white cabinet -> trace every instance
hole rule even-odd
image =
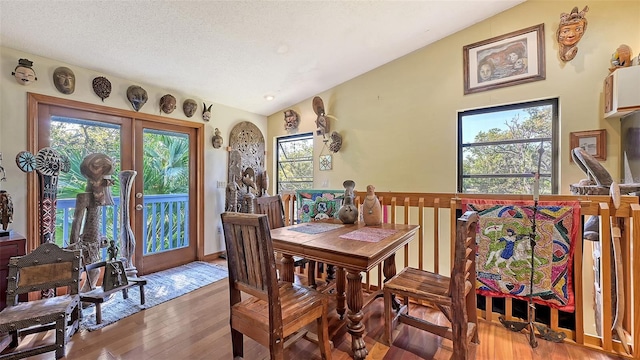
[[[632,112],[640,110],[640,66],[627,67],[619,68],[612,73],[605,79],[604,86],[604,108],[605,118],[616,117],[620,117]]]

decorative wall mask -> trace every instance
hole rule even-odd
[[[220,148],[223,143],[223,139],[221,135],[221,133],[218,128],[215,128],[214,132],[214,136],[212,138],[212,144],[215,149]]]
[[[160,98],[160,107],[161,111],[167,114],[171,113],[175,110],[176,106],[176,99],[173,95],[169,94],[166,94]]]
[[[191,99],[186,99],[183,103],[183,111],[186,117],[191,118],[194,114],[198,106],[195,100]]]
[[[53,77],[53,81],[55,86],[57,90],[64,94],[72,94],[75,89],[75,75],[72,70],[66,67],[59,67],[54,70]]]
[[[338,132],[334,131],[330,134],[331,142],[329,145],[329,150],[334,153],[336,153],[341,149],[342,143],[342,137]]]
[[[206,103],[203,103],[203,110],[202,117],[203,115],[203,120],[208,122],[210,120],[211,116],[211,114],[212,104],[207,107]]]
[[[329,120],[326,116],[324,105],[322,99],[317,96],[313,98],[312,105],[313,109],[317,116],[316,122],[317,130],[315,134],[325,136],[325,134],[329,132]]]
[[[135,85],[131,85],[127,90],[127,97],[132,106],[135,111],[139,111],[146,102],[148,98],[147,92],[142,87]]]
[[[299,118],[299,114],[293,110],[289,109],[284,111],[284,120],[285,122],[284,129],[289,132],[293,132],[297,130],[299,125],[300,120]]]
[[[12,73],[18,83],[22,85],[29,85],[33,82],[37,80],[36,74],[32,67],[33,62],[27,59],[19,59],[18,64]]]
[[[94,78],[92,82],[93,89],[96,95],[101,98],[102,101],[110,95],[112,88],[110,81],[104,77],[100,76]]]
[[[571,61],[576,56],[578,49],[577,44],[581,39],[587,27],[587,20],[585,17],[585,13],[590,9],[586,5],[582,11],[578,12],[578,7],[573,8],[570,14],[564,13],[560,14],[560,22],[556,34],[559,47],[559,55],[561,60],[565,62]]]

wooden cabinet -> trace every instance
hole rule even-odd
[[[0,237],[0,310],[4,309],[6,305],[7,278],[8,274],[8,265],[10,257],[24,255],[26,254],[26,241],[25,237],[17,233],[14,232],[8,236]]]
[[[604,112],[606,118],[615,117],[621,117],[631,112],[640,110],[640,66],[632,66],[617,69],[606,78],[604,82]]]

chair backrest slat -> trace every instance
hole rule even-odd
[[[275,260],[267,216],[263,214],[249,214],[228,212],[221,215],[223,224],[229,271],[230,287],[267,301],[277,303],[278,309],[280,305],[278,300],[277,279],[275,264]]]
[[[285,226],[284,219],[284,209],[282,199],[279,194],[272,196],[264,196],[255,198],[255,204],[254,208],[256,213],[260,214],[264,214],[268,216],[269,224],[271,229],[283,227]]]
[[[454,251],[454,264],[451,275],[451,280],[449,286],[449,295],[453,297],[457,296],[462,297],[468,292],[467,288],[469,283],[475,286],[476,276],[476,266],[475,262],[476,252],[476,231],[478,220],[478,215],[476,212],[468,211],[457,220],[456,237]]]

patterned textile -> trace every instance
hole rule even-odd
[[[298,207],[298,222],[302,223],[326,219],[335,218],[344,198],[344,191],[336,190],[298,190],[296,196]]]
[[[534,212],[534,201],[508,201],[463,199],[463,209],[477,211],[480,215],[477,238],[477,292],[484,295],[502,297],[511,297],[528,301],[531,273],[531,252],[530,237]],[[533,265],[535,270],[534,274],[533,297],[534,302],[569,312],[574,312],[573,273],[573,254],[580,227],[580,207],[577,201],[558,202],[539,201],[536,219],[536,241]]]
[[[307,223],[296,226],[288,229],[291,231],[294,231],[307,234],[317,234],[333,230],[341,227],[345,225],[324,223],[317,222],[315,223]]]
[[[370,242],[378,242],[383,239],[396,233],[397,230],[388,229],[370,228],[366,227],[338,236],[341,238],[353,240],[363,241]]]

